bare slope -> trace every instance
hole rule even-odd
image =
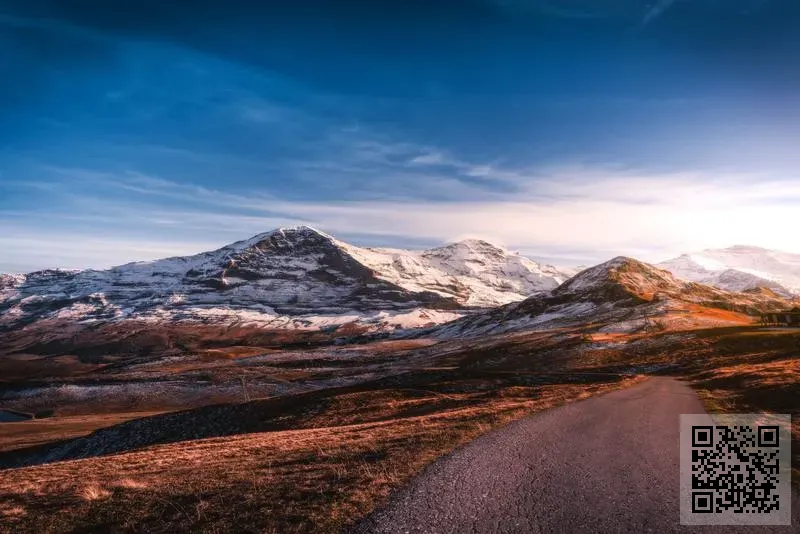
[[[472,315],[442,326],[437,330],[438,336],[449,337],[466,335],[473,336],[520,330],[554,328],[572,325],[581,325],[606,331],[629,332],[658,326],[658,319],[683,314],[687,327],[745,324],[754,320],[750,315],[761,311],[786,309],[793,303],[768,290],[735,293],[701,284],[679,280],[667,271],[631,258],[619,257],[583,271],[551,291],[535,295],[521,302],[511,304],[486,312]]]

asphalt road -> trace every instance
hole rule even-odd
[[[483,437],[434,463],[406,487],[394,494],[387,506],[361,521],[351,532],[360,533],[483,533],[682,532],[800,532],[800,502],[795,494],[792,505],[793,527],[692,527],[679,525],[679,414],[706,413],[694,392],[688,386],[672,378],[654,377],[638,385],[531,416]]]

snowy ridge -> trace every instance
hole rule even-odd
[[[681,312],[701,307],[728,311],[734,314],[727,317],[712,313],[710,318],[700,313],[684,320],[687,324],[714,326],[735,324],[737,313],[745,321],[748,314],[768,310],[783,310],[794,304],[770,291],[737,293],[678,279],[668,271],[627,257],[618,257],[604,263],[584,270],[551,291],[536,294],[526,300],[468,316],[435,329],[433,334],[441,338],[470,337],[518,331],[560,328],[567,326],[595,324],[601,332],[636,331],[650,326],[650,317],[662,316],[677,310]]]
[[[750,246],[738,245],[723,249],[708,249],[700,252],[685,254],[673,259],[658,264],[658,266],[668,270],[680,278],[733,291],[741,291],[758,287],[766,287],[785,295],[800,295],[800,255]]]
[[[492,332],[530,327],[542,328],[567,322],[601,320],[628,314],[633,307],[674,301],[750,313],[766,308],[783,309],[789,289],[800,289],[800,256],[743,246],[682,256],[656,267],[623,256],[575,274],[539,263],[481,240],[467,240],[423,251],[356,247],[310,227],[303,226],[274,230],[197,255],[126,264],[106,270],[71,271],[54,269],[24,274],[0,274],[0,330],[18,329],[41,320],[80,322],[131,320],[159,322],[194,322],[220,324],[251,324],[272,329],[313,330],[355,325],[367,332],[433,326],[464,317],[447,328],[453,331]]]
[[[521,300],[536,292],[553,289],[568,278],[567,274],[552,266],[540,264],[534,261],[481,240],[467,240],[420,252],[394,249],[360,248],[345,245],[352,256],[375,271],[378,277],[411,291],[430,291],[453,298],[465,306],[490,307]]]
[[[191,321],[259,324],[273,328],[321,328],[355,322],[381,328],[403,328],[434,324],[458,318],[470,308],[494,306],[524,299],[537,291],[554,288],[566,277],[554,269],[479,241],[464,242],[422,252],[362,248],[350,245],[312,228],[304,226],[274,230],[198,255],[126,264],[106,270],[65,271],[45,270],[22,275],[0,275],[0,327],[17,327],[44,319],[83,321],[134,319],[161,321]]]

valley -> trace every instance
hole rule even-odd
[[[794,468],[800,467],[800,414],[797,407],[800,329],[758,327],[759,312],[787,310],[798,304],[796,296],[760,286],[737,292],[676,278],[668,271],[622,256],[532,289],[542,273],[518,257],[495,257],[497,249],[472,242],[462,246],[483,256],[478,268],[474,254],[458,268],[449,251],[450,282],[415,271],[402,259],[402,275],[375,267],[400,252],[369,252],[380,257],[336,256],[348,247],[318,232],[300,228],[296,233],[280,230],[194,260],[163,260],[187,270],[167,275],[163,262],[85,274],[30,275],[5,286],[0,345],[0,408],[33,415],[33,420],[0,423],[0,511],[4,532],[103,530],[289,532],[338,532],[380,508],[428,465],[478,438],[539,412],[647,383],[653,375],[678,379],[693,388],[709,412],[768,411],[793,414]],[[292,295],[307,290],[328,309],[348,309],[309,317]],[[258,319],[266,303],[290,319],[279,323]],[[388,316],[410,313],[425,321],[391,325]],[[145,268],[154,282],[119,282]],[[521,276],[498,285],[492,269]],[[383,309],[382,323],[371,322],[372,306]],[[226,315],[208,315],[206,305],[231,311]],[[318,262],[310,269],[296,267],[311,258]],[[77,307],[87,293],[94,305]],[[181,299],[165,302],[166,289]]]
[[[0,465],[19,468],[0,471],[2,513],[16,531],[66,530],[86,528],[121,529],[144,525],[151,531],[239,529],[245,531],[290,532],[336,532],[375,508],[433,460],[483,434],[529,414],[642,382],[650,374],[680,377],[697,390],[711,410],[788,412],[797,417],[797,353],[800,331],[767,331],[751,326],[700,329],[681,333],[596,334],[579,328],[495,336],[476,344],[454,341],[396,351],[381,346],[362,345],[358,349],[374,358],[379,352],[396,361],[397,367],[386,376],[349,385],[248,401],[240,400],[134,419],[83,437],[0,453]],[[339,369],[354,372],[366,362],[352,358],[339,362]],[[799,460],[800,428],[794,423],[795,466]],[[294,361],[295,370],[313,370],[313,357],[304,362]],[[46,421],[71,425],[76,416],[55,417]],[[97,421],[104,428],[111,420]],[[29,423],[10,423],[20,428]]]

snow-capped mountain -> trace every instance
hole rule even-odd
[[[309,227],[277,229],[209,252],[191,256],[128,264],[106,270],[65,271],[47,270],[21,275],[0,275],[0,326],[23,325],[40,319],[105,320],[132,318],[151,320],[169,319],[259,323],[276,328],[333,326],[350,322],[370,322],[383,326],[414,326],[453,320],[470,308],[494,306],[524,299],[537,291],[552,289],[567,277],[556,270],[480,241],[466,241],[422,252],[362,248],[350,245]]]
[[[767,287],[779,293],[800,295],[800,255],[750,246],[739,245],[723,249],[709,249],[694,253],[684,254],[678,257],[658,264],[658,266],[670,271],[677,277],[734,291],[741,291],[758,287]]]
[[[438,248],[417,252],[404,250],[375,248],[367,249],[347,246],[348,252],[355,258],[375,271],[381,279],[394,283],[410,291],[429,291],[453,298],[464,306],[490,307],[521,300],[539,291],[553,289],[569,277],[568,273],[549,265],[544,265],[481,240],[465,240]]]
[[[652,317],[661,317],[688,326],[698,325],[715,326],[750,320],[745,314],[786,309],[795,303],[768,290],[740,292],[733,292],[676,278],[669,271],[626,257],[619,257],[582,271],[553,290],[536,294],[523,301],[468,316],[438,328],[435,333],[441,337],[485,335],[520,330],[559,328],[578,324],[607,331],[635,331],[649,326]]]

